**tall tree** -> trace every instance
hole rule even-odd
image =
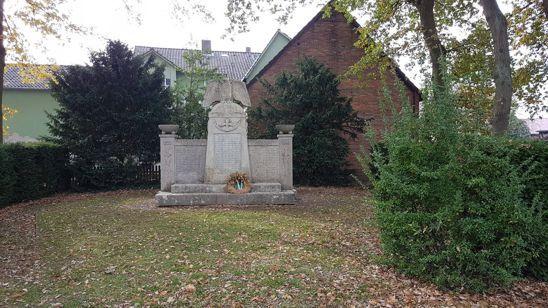
[[[263,133],[260,137],[274,137],[277,132],[275,125],[282,123],[295,124],[294,176],[298,183],[306,185],[316,185],[345,184],[348,179],[348,173],[345,169],[349,150],[347,141],[341,135],[346,134],[353,139],[364,127],[364,122],[353,109],[349,99],[340,95],[338,87],[340,82],[336,75],[323,65],[311,58],[305,58],[296,62],[298,71],[294,73],[283,73],[277,76],[274,84],[263,82],[269,94],[262,105],[250,111],[250,126]]]
[[[481,5],[492,36],[494,47],[494,59],[495,65],[493,77],[495,85],[495,92],[491,124],[494,135],[501,135],[507,132],[512,102],[512,76],[511,61],[509,45],[507,20],[499,8],[496,0],[480,0]]]
[[[171,105],[170,91],[164,87],[163,69],[155,64],[151,57],[145,61],[140,57],[136,57],[122,42],[112,41],[107,44],[105,51],[91,53],[89,66],[73,66],[60,70],[54,74],[55,81],[51,82],[52,94],[61,105],[50,117],[50,132],[52,136],[49,140],[61,145],[71,153],[74,169],[83,179],[88,178],[89,171],[102,170],[130,167],[137,162],[145,162],[156,161],[159,152],[158,125],[166,122],[169,118],[169,109]],[[102,179],[99,175],[94,178],[108,183],[108,175]]]
[[[198,50],[189,50],[183,54],[183,58],[186,64],[186,68],[179,71],[183,76],[177,81],[173,92],[174,96],[174,112],[171,120],[179,126],[178,134],[180,138],[189,139],[198,139],[205,138],[207,134],[208,110],[201,105],[208,81],[223,79],[222,76],[217,70],[210,67],[202,52]]]
[[[415,6],[419,14],[420,22],[420,30],[423,36],[425,44],[428,50],[432,67],[432,75],[433,83],[437,85],[443,85],[443,78],[442,63],[445,59],[446,50],[441,41],[434,13],[435,0],[407,0]]]

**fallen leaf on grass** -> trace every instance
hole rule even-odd
[[[108,275],[114,274],[115,270],[116,270],[116,266],[110,266],[105,270],[105,274],[110,274]]]
[[[194,293],[196,291],[196,287],[194,285],[190,284],[186,286],[185,286],[183,290],[185,291],[183,292],[190,293]]]

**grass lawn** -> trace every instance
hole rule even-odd
[[[404,277],[378,263],[380,250],[371,208],[363,191],[349,188],[305,188],[299,190],[300,203],[296,206],[233,206],[187,207],[158,209],[153,200],[154,191],[121,191],[108,193],[63,195],[0,209],[0,306],[46,305],[65,306],[143,305],[304,306],[327,305],[503,305],[547,306],[548,302],[548,284],[521,280],[512,289],[485,294],[462,294],[442,291],[429,284]]]

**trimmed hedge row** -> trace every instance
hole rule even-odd
[[[66,191],[86,191],[109,190],[124,188],[139,188],[159,186],[159,172],[154,163],[118,163],[115,159],[100,163],[85,163],[75,158],[69,159],[69,153],[57,145],[49,143],[19,143],[0,145],[0,207],[12,203],[41,198],[56,193]]]
[[[44,197],[59,192],[67,190],[69,187],[70,176],[66,167],[68,154],[58,146],[46,143],[31,143],[27,144],[10,144],[0,145],[0,207],[12,203]]]

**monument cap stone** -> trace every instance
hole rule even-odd
[[[275,126],[279,131],[280,133],[287,134],[292,134],[293,131],[295,127],[295,125],[284,124],[280,124]]]
[[[179,125],[167,124],[162,124],[158,125],[158,126],[160,130],[161,130],[163,134],[175,134],[178,130],[179,129]]]
[[[211,81],[208,83],[202,104],[205,107],[209,107],[213,104],[217,102],[232,102],[236,101],[240,102],[243,106],[247,107],[251,107],[250,99],[247,90],[245,83],[240,81],[232,80],[223,80],[221,81]]]

